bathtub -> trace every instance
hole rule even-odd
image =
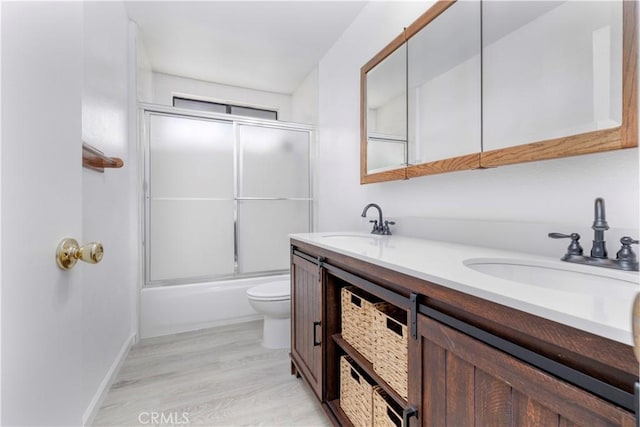
[[[246,290],[254,286],[274,281],[289,280],[289,275],[283,275],[181,285],[142,288],[140,299],[140,338],[147,338],[201,329],[210,327],[261,319],[262,317],[253,310],[248,301],[246,294]]]

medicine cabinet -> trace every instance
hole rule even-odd
[[[366,183],[406,178],[407,153],[407,47],[403,33],[397,37],[382,51],[361,69],[361,133],[362,137],[361,154],[361,176],[366,178]]]
[[[361,184],[411,178],[430,174],[489,167],[607,151],[637,146],[637,54],[636,1],[449,1],[439,0],[361,69]],[[380,96],[380,78],[386,82],[387,98]],[[385,121],[394,121],[395,127],[384,129]],[[399,66],[403,56],[406,60],[405,67]]]

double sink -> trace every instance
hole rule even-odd
[[[518,258],[508,258],[469,258],[462,261],[462,266],[487,275],[517,283],[549,289],[580,293],[609,294],[627,293],[631,291],[638,291],[638,274],[634,273],[566,263],[560,261]],[[330,240],[354,241],[367,242],[372,246],[382,245],[384,240],[392,239],[381,236],[354,233],[345,233],[341,234],[326,234],[321,237]]]
[[[297,237],[328,249],[438,284],[588,331],[598,335],[629,344],[632,342],[630,317],[633,300],[638,290],[638,273],[564,262],[559,259],[514,252],[399,236],[387,236],[358,233],[343,232],[339,233],[308,233]]]

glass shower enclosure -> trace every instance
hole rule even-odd
[[[312,231],[313,217],[311,150],[313,131],[311,127],[275,121],[250,119],[212,113],[188,112],[170,107],[145,107],[143,111],[144,191],[144,218],[145,282],[147,286],[181,284],[285,273],[289,268],[289,233]]]

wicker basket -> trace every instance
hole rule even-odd
[[[374,297],[354,287],[344,287],[341,291],[342,325],[342,337],[367,359],[372,362],[374,350],[373,323],[373,317],[375,310],[375,306],[382,303]]]
[[[373,399],[373,425],[376,427],[404,427],[402,417],[402,410],[390,399],[385,391],[378,387],[374,392]]]
[[[354,367],[351,359],[346,356],[342,356],[340,360],[340,405],[346,415],[355,427],[372,427],[373,415],[373,394],[375,387],[372,381]]]
[[[374,333],[374,350],[373,363],[374,371],[385,381],[401,396],[406,400],[408,395],[407,385],[408,379],[408,349],[407,312],[387,303],[377,304],[375,311],[373,327]]]

